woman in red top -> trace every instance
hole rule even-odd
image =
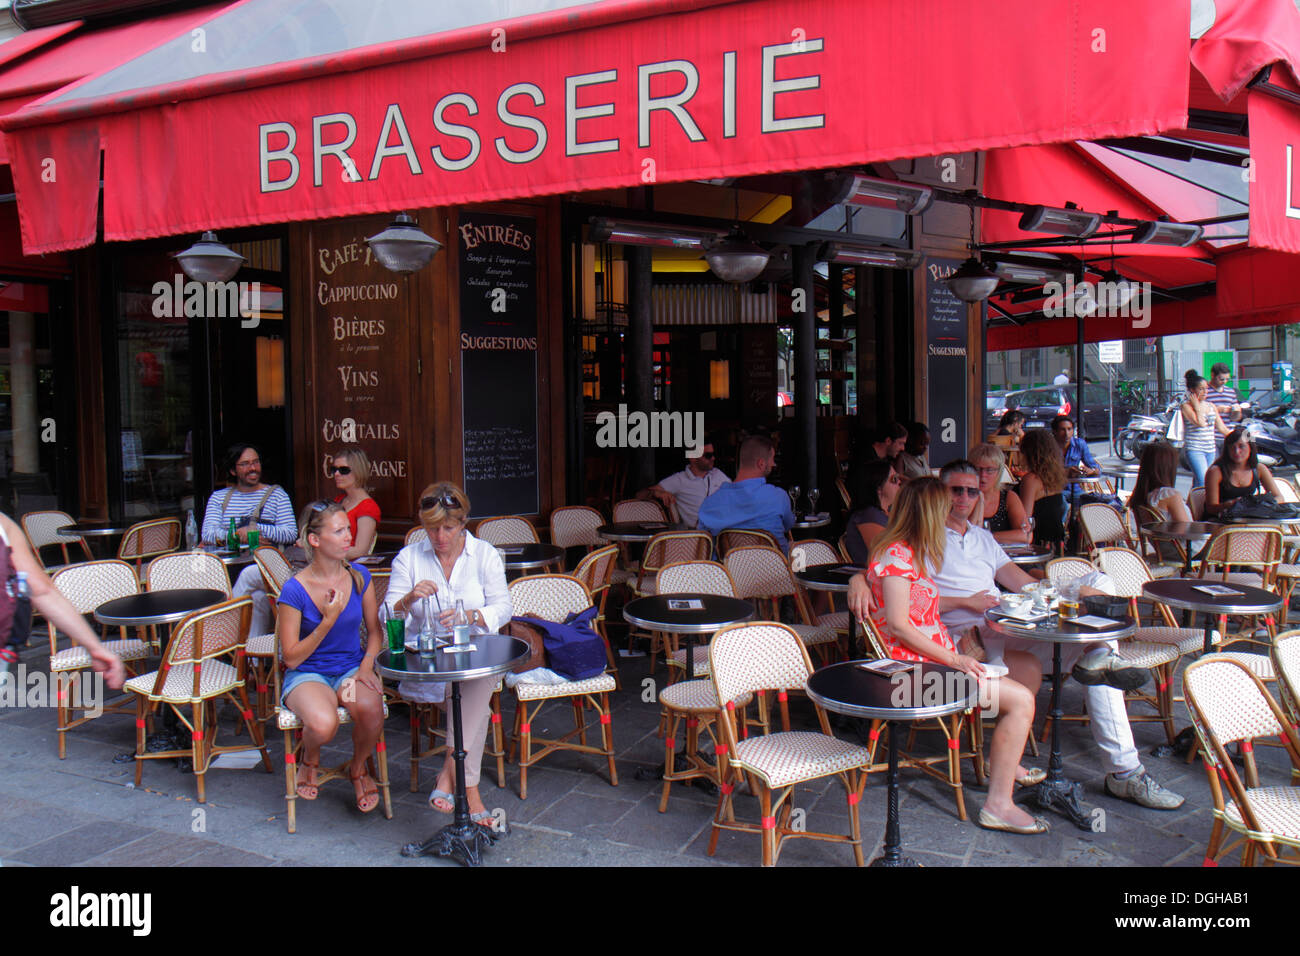
[[[375,543],[381,514],[378,505],[368,493],[366,486],[370,473],[370,462],[365,452],[357,447],[347,447],[332,457],[332,462],[327,468],[327,473],[333,478],[339,494],[332,500],[343,505],[350,525],[352,543],[345,555],[346,560],[351,561],[370,553]]]
[[[952,505],[952,494],[938,479],[926,477],[907,483],[899,494],[887,527],[875,543],[866,575],[871,594],[870,618],[891,658],[901,660],[938,662],[987,683],[981,687],[981,706],[999,715],[991,746],[988,798],[978,817],[980,827],[1029,834],[1047,832],[1048,822],[1031,816],[1011,800],[1016,779],[1032,779],[1031,773],[1018,765],[1034,715],[1034,696],[1024,685],[1007,676],[996,679],[985,678],[984,666],[969,656],[958,653],[940,617],[939,590],[929,575],[942,566],[946,542],[945,524]]]

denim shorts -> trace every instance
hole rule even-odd
[[[337,692],[344,681],[358,674],[360,669],[359,665],[339,675],[334,676],[296,670],[289,670],[284,674],[280,702],[286,706],[287,697],[294,688],[308,682],[319,682]]]

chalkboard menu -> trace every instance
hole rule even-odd
[[[334,482],[325,469],[344,446],[359,446],[371,461],[369,487],[384,515],[410,514],[414,499],[416,477],[409,473],[408,451],[414,441],[432,440],[432,436],[411,435],[411,423],[420,419],[414,415],[410,383],[417,373],[408,324],[409,293],[407,284],[375,259],[364,238],[382,230],[392,217],[378,216],[313,223],[310,233],[309,399],[312,404],[308,420],[314,422],[313,476],[306,492],[334,497]],[[285,480],[288,476],[269,476],[269,480]],[[421,488],[428,476],[419,476]]]
[[[528,217],[466,212],[458,225],[460,332],[462,383],[464,484],[475,516],[537,514],[540,508],[538,465],[537,280],[536,221]]]
[[[967,455],[967,304],[953,294],[944,280],[960,267],[960,261],[927,256],[925,270],[927,409],[930,434],[929,461],[933,468]]]

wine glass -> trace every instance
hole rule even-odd
[[[817,503],[821,493],[817,487],[814,487],[809,490],[808,495],[811,508],[811,513],[818,514],[817,507]]]

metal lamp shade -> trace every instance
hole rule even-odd
[[[203,233],[199,241],[189,248],[174,255],[183,273],[190,279],[201,282],[222,282],[230,280],[238,271],[245,261],[244,257],[218,241],[214,232],[208,231]]]
[[[984,300],[993,293],[1000,281],[1000,277],[986,268],[977,259],[970,257],[946,280],[950,289],[960,300],[967,302],[976,302]]]
[[[761,247],[745,239],[739,231],[734,231],[725,238],[709,246],[705,257],[712,272],[722,280],[734,283],[746,282],[755,278],[762,272],[769,262],[770,254]]]
[[[391,271],[402,274],[414,272],[426,266],[442,247],[441,243],[421,230],[410,214],[400,213],[392,223],[377,235],[368,237],[366,241],[381,264]]]

